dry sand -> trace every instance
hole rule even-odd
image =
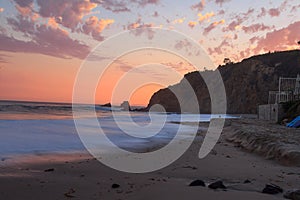
[[[178,160],[169,166],[161,170],[155,172],[144,174],[130,174],[116,171],[103,165],[86,153],[77,153],[61,155],[44,155],[28,157],[15,160],[3,159],[0,165],[0,199],[28,199],[32,200],[37,199],[100,199],[104,200],[117,199],[137,199],[190,199],[231,199],[283,199],[283,194],[274,195],[262,194],[261,192],[265,184],[272,183],[277,185],[286,190],[293,189],[300,189],[300,172],[299,167],[284,166],[272,160],[268,160],[261,156],[247,152],[227,141],[225,137],[233,131],[233,125],[225,128],[222,136],[212,152],[204,159],[199,160],[197,155],[200,147],[200,142],[196,140],[189,150]],[[203,180],[207,184],[220,180],[227,186],[227,190],[213,190],[206,187],[189,187],[188,184],[197,179]],[[119,188],[112,188],[112,184],[119,184]],[[250,180],[251,183],[244,184],[244,180]],[[53,169],[54,171],[45,172],[46,169]]]

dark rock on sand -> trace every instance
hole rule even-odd
[[[196,180],[192,182],[188,185],[191,186],[199,186],[206,187],[205,182],[201,180]]]
[[[263,190],[262,193],[269,194],[276,194],[284,192],[282,191],[284,190],[280,187],[276,185],[272,184],[267,184]]]
[[[76,197],[73,195],[75,192],[76,191],[72,188],[70,188],[68,192],[64,193],[64,196],[70,198]]]
[[[226,189],[226,187],[223,183],[222,181],[218,181],[213,183],[212,183],[209,185],[207,186],[211,189]]]
[[[112,184],[111,188],[112,187],[114,189],[119,188],[121,186],[118,184],[114,184],[116,183]]]
[[[247,179],[247,180],[244,181],[244,185],[245,184],[251,183],[251,181]]]
[[[300,200],[300,190],[294,190],[292,191],[288,191],[284,194],[284,198],[294,200]]]
[[[44,170],[44,172],[53,172],[54,170],[54,168],[51,168]]]

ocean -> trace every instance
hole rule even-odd
[[[72,108],[72,104],[64,103],[48,103],[30,102],[8,101],[0,101],[0,158],[17,155],[31,154],[40,155],[50,153],[65,153],[79,151],[86,151],[85,147],[81,141],[76,129],[73,118]],[[105,107],[89,105],[80,105],[83,110],[89,111],[95,108],[97,118],[103,131],[110,140],[125,150],[136,151],[149,147],[155,143],[167,144],[179,130],[179,123],[171,123],[174,122],[200,122],[208,122],[211,118],[220,116],[188,114],[182,114],[168,113],[167,115],[160,113],[153,113],[151,114],[143,112],[131,112],[129,113],[116,109],[113,113],[109,108]],[[191,137],[191,132],[196,130],[195,126],[181,125],[183,127],[180,131],[182,137]],[[84,128],[90,133],[90,140],[94,139],[93,134],[99,134],[99,127],[91,125]],[[97,148],[105,150],[108,144],[102,141],[97,141]],[[127,132],[135,132],[136,137],[128,136]],[[84,118],[92,117],[84,112],[85,114],[80,117]],[[163,124],[155,123],[165,120]],[[114,120],[118,118],[118,123]]]

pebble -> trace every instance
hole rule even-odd
[[[226,189],[226,187],[223,183],[222,181],[216,181],[218,182],[211,183],[208,187],[211,189]]]
[[[199,186],[206,187],[205,182],[201,180],[196,180],[192,182],[188,185],[191,186]]]

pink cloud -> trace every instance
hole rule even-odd
[[[275,50],[278,51],[287,50],[297,46],[297,41],[299,41],[300,25],[300,21],[294,23],[289,25],[288,27],[273,31],[266,34],[266,36],[257,40],[257,47],[254,49],[255,53],[259,53],[261,50],[266,51],[271,51]]]
[[[257,17],[260,18],[266,16],[267,12],[268,11],[264,8],[261,8],[261,10]]]
[[[291,8],[291,12],[295,12],[300,8],[300,4],[298,5],[296,5]]]
[[[194,21],[190,21],[188,24],[188,25],[190,28],[194,28],[197,24],[198,23]]]
[[[126,1],[107,0],[91,0],[91,2],[96,3],[105,9],[115,13],[126,12],[130,12],[130,9],[126,6],[128,6],[128,2]]]
[[[224,15],[225,13],[225,11],[224,10],[220,10],[218,13],[218,15]]]
[[[87,1],[79,0],[74,1],[64,0],[56,1],[58,0],[37,0],[38,7],[39,5],[40,7],[39,14],[43,17],[49,18],[52,17],[56,18],[58,22],[62,25],[67,28],[69,28],[73,31],[75,31],[77,27],[81,22],[82,19],[85,15],[90,13],[97,5],[96,3],[93,3],[88,0]]]
[[[160,0],[91,0],[92,3],[97,3],[97,4],[105,9],[115,13],[126,12],[130,12],[130,4],[135,4],[141,7],[144,7],[148,5],[156,5],[160,3]]]
[[[232,22],[231,21],[227,27],[223,28],[223,32],[232,31],[234,31],[238,29],[242,23],[248,20],[254,12],[254,9],[250,9],[245,13],[241,13],[235,16],[234,15],[234,20]]]
[[[258,18],[264,17],[268,14],[272,17],[276,17],[280,16],[281,12],[285,11],[288,6],[289,6],[288,1],[289,0],[286,0],[282,2],[278,8],[272,8],[267,10],[266,8],[261,8],[261,10],[257,17]]]
[[[136,22],[126,25],[128,26],[123,29],[131,30],[131,34],[132,33],[136,36],[141,36],[142,34],[146,34],[149,40],[153,39],[155,33],[156,32],[152,29],[149,28],[154,27],[154,23],[143,23],[141,20],[141,18],[138,18]]]
[[[85,23],[82,27],[82,32],[88,35],[90,35],[91,34],[93,38],[99,41],[101,41],[104,39],[102,35],[101,37],[101,32],[107,27],[108,27],[115,22],[114,21],[113,19],[100,19],[100,20],[95,16],[91,16],[91,17],[87,19]]]
[[[155,17],[159,17],[159,13],[156,11],[155,11],[152,16]]]
[[[256,36],[251,38],[249,39],[251,40],[249,40],[251,44],[252,44],[260,40],[260,37]]]
[[[25,41],[9,36],[4,33],[0,33],[0,40],[1,44],[0,50],[5,51],[15,52],[36,53],[58,57],[65,58],[75,57],[83,59],[89,53],[90,49],[87,45],[83,44],[77,40],[70,38],[68,32],[59,28],[56,28],[52,26],[48,26],[47,24],[37,24],[29,18],[18,16],[16,19],[10,18],[7,19],[8,24],[12,27],[14,31],[24,34],[22,35],[30,40]]]
[[[200,2],[191,6],[191,9],[199,11],[199,12],[203,10],[205,6],[206,3],[205,0],[201,0]]]
[[[219,25],[221,25],[225,23],[225,22],[224,18],[223,20],[211,23],[208,27],[205,28],[203,34],[206,35],[214,29]]]
[[[243,26],[242,29],[245,33],[254,33],[259,31],[263,31],[272,29],[272,27],[257,23],[258,24],[253,24],[249,26]]]
[[[15,4],[16,2],[18,6],[19,5],[21,7],[31,7],[33,4],[33,0],[14,0]]]
[[[275,8],[277,9],[273,8],[269,10],[268,13],[271,17],[275,17],[279,16],[281,12],[280,12],[279,8]]]
[[[230,42],[229,44],[228,39],[224,39],[219,46],[218,46],[214,48],[209,48],[208,50],[209,54],[213,55],[214,54],[220,55],[224,53],[222,52],[226,50],[223,48],[230,47],[231,47]]]
[[[201,22],[205,21],[207,21],[205,20],[210,21],[211,18],[215,16],[215,13],[213,12],[207,12],[209,13],[205,13],[203,16],[202,13],[199,13],[198,16],[198,21]]]
[[[222,7],[223,3],[224,3],[232,1],[230,0],[215,0],[215,3],[221,5]]]
[[[140,6],[144,7],[150,4],[151,6],[151,4],[155,5],[159,4],[160,0],[131,0],[131,2],[136,3]]]

